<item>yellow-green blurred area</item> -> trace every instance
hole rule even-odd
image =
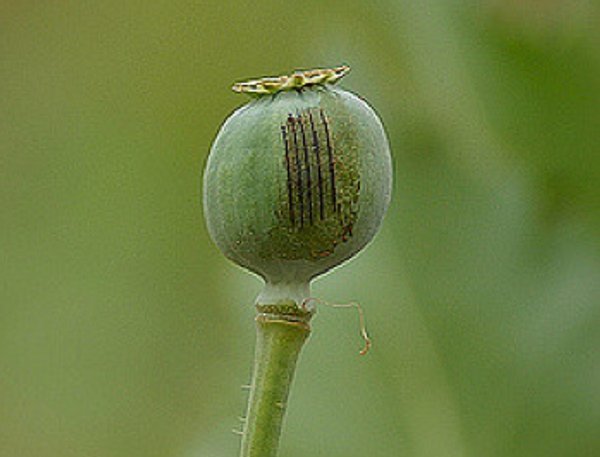
[[[375,347],[362,358],[357,313],[321,307],[299,364],[282,440],[281,457],[590,457],[600,455],[600,10],[593,0],[420,0],[256,1],[152,0],[140,1],[4,0],[0,2],[0,457],[230,457],[238,454],[238,418],[244,411],[254,345],[253,301],[262,283],[223,258],[209,239],[202,215],[201,176],[210,145],[225,117],[248,99],[229,90],[236,80],[346,63],[353,68],[341,85],[364,96],[378,111],[390,136],[395,164],[395,189],[390,211],[375,242],[357,259],[314,283],[314,296],[336,303],[361,302]]]

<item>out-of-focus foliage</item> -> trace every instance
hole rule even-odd
[[[314,295],[335,302],[361,301],[376,345],[368,356],[360,357],[355,314],[321,308],[300,364],[283,439],[282,456],[547,457],[598,456],[600,452],[600,41],[597,4],[591,0],[487,0],[483,1],[401,0],[276,2],[161,0],[118,2],[4,0],[0,5],[0,457],[236,456],[236,421],[246,400],[239,387],[248,380],[254,340],[252,301],[261,284],[223,259],[209,240],[203,221],[200,194],[201,171],[211,142],[222,120],[245,99],[228,91],[234,80],[347,62],[354,68],[342,85],[363,95],[381,113],[393,146],[396,180],[393,204],[383,230],[367,253],[315,284]]]

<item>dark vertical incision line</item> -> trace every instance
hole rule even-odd
[[[326,142],[328,153],[329,166],[331,186],[332,192],[332,199],[333,209],[335,213],[337,210],[337,201],[335,179],[335,160],[333,154],[329,125],[323,109],[320,109],[320,115],[324,125],[326,136]]]
[[[298,114],[297,118],[301,133],[304,152],[304,161],[306,173],[306,183],[307,187],[306,191],[307,195],[307,208],[308,212],[309,224],[312,225],[313,223],[312,200],[312,193],[311,172],[310,159],[309,155],[308,148],[302,115]]]
[[[288,205],[289,203],[289,214],[292,227],[296,226],[295,225],[295,220],[293,192],[293,176],[292,174],[290,153],[287,135],[286,126],[281,126],[282,137],[285,148],[286,167],[287,173]]]
[[[317,181],[319,192],[320,216],[320,220],[324,220],[324,193],[323,184],[321,163],[320,152],[320,147],[317,130],[315,128],[311,111],[308,111],[308,116],[312,133],[315,152],[316,161],[317,165]]]
[[[299,208],[299,224],[302,228],[304,221],[304,195],[302,177],[302,170],[300,158],[298,151],[298,142],[297,133],[295,125],[295,119],[290,114],[288,118],[289,127],[293,134],[293,147],[295,155],[296,166],[297,188],[297,192]]]

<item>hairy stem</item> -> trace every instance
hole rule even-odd
[[[252,385],[242,441],[240,457],[276,457],[278,449],[284,415],[286,410],[289,393],[299,354],[310,332],[309,321],[312,314],[301,310],[294,306],[295,310],[290,314],[290,307],[271,306],[267,312],[262,312],[256,317],[257,338]]]

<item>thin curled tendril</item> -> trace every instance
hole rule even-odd
[[[363,350],[359,351],[360,355],[366,355],[372,345],[372,341],[369,336],[366,329],[364,314],[362,308],[359,304],[355,302],[351,302],[347,304],[338,304],[327,302],[323,300],[315,298],[308,298],[303,300],[302,304],[302,308],[306,310],[306,306],[312,301],[316,302],[323,305],[335,308],[350,308],[354,307],[358,310],[359,314],[360,333],[365,342],[365,346]]]

